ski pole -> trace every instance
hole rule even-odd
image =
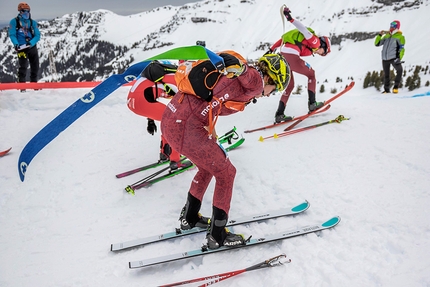
[[[346,118],[342,115],[339,115],[338,117],[332,120],[317,124],[305,127],[287,131],[282,133],[278,134],[275,133],[274,135],[265,137],[263,139],[262,135],[259,139],[261,142],[265,140],[265,139],[276,138],[282,137],[308,130],[319,127],[325,125],[333,123],[340,123],[345,120],[349,120],[351,118]]]
[[[199,286],[200,287],[209,286],[221,281],[246,272],[249,271],[265,268],[279,266],[285,263],[290,263],[292,259],[286,259],[286,254],[282,254],[266,260],[262,262],[249,267],[244,269],[222,273],[210,276],[202,277],[183,281],[159,286],[160,287],[170,287],[182,285],[199,282],[203,281],[212,280]]]

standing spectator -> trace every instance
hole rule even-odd
[[[37,22],[31,19],[30,7],[26,2],[21,2],[18,6],[19,13],[17,17],[12,19],[9,24],[9,37],[17,54],[19,63],[18,76],[18,82],[26,82],[26,75],[29,61],[30,67],[31,72],[30,77],[30,82],[37,82],[37,79],[39,67],[39,57],[36,44],[40,39],[40,33],[37,26]]]
[[[398,93],[398,89],[402,78],[403,69],[401,61],[404,55],[405,50],[404,46],[405,44],[405,38],[400,30],[400,21],[396,20],[391,22],[389,31],[382,30],[376,37],[375,42],[375,46],[383,46],[381,53],[382,59],[382,63],[384,74],[384,89],[383,93],[390,93],[390,65],[392,65],[396,71],[396,76],[394,82],[393,93]]]
[[[285,33],[277,42],[273,44],[269,51],[271,53],[276,49],[280,47],[280,53],[282,54],[289,64],[292,72],[302,74],[308,78],[308,107],[309,111],[313,111],[322,107],[324,103],[322,102],[316,102],[316,81],[315,72],[310,65],[310,64],[301,59],[301,57],[317,54],[321,56],[326,56],[331,50],[331,46],[329,38],[326,36],[317,37],[311,28],[305,27],[302,23],[297,20],[292,18],[290,9],[285,6],[283,13],[288,21],[293,24],[296,28]],[[291,79],[287,87],[281,97],[277,111],[275,114],[275,123],[279,123],[284,121],[288,121],[292,119],[292,117],[284,115],[287,102],[294,87],[294,77],[291,73]]]

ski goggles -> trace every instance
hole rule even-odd
[[[390,28],[394,28],[393,29],[397,28],[397,23],[396,22],[392,22],[391,24],[390,22]]]
[[[28,13],[31,11],[27,9],[24,9],[19,11],[22,13]]]

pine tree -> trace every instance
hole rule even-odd
[[[364,80],[363,87],[364,88],[369,88],[367,87],[371,86],[371,73],[369,72],[368,71]]]

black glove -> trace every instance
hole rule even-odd
[[[17,51],[18,53],[19,49],[20,46],[19,45],[15,45],[14,47],[15,51]]]
[[[157,132],[157,127],[153,119],[148,118],[148,123],[147,130],[149,134],[154,135],[155,132]]]
[[[400,59],[398,58],[396,58],[393,62],[394,65],[400,65],[401,63]]]
[[[283,11],[283,13],[288,21],[292,22],[294,19],[292,18],[290,9],[287,7],[285,7]]]

